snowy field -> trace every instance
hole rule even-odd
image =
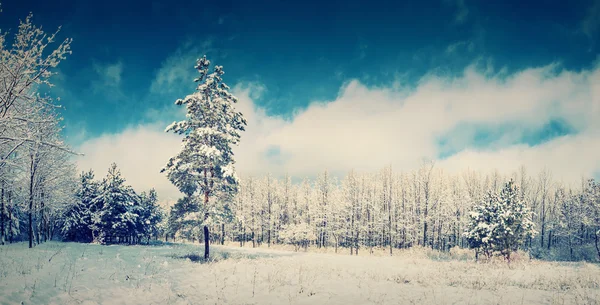
[[[600,304],[600,267],[594,264],[582,263],[554,263],[522,260],[512,264],[510,268],[504,263],[477,264],[469,260],[434,260],[414,251],[401,253],[393,257],[364,255],[360,256],[295,252],[215,246],[213,250],[214,262],[208,263],[195,262],[195,253],[201,253],[202,245],[174,244],[150,246],[104,246],[88,244],[49,242],[29,250],[25,243],[0,247],[0,304],[312,304],[587,304]]]

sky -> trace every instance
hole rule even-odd
[[[174,101],[194,92],[195,60],[203,55],[225,70],[224,80],[240,100],[237,107],[248,118],[248,127],[235,151],[239,175],[262,175],[268,172],[278,176],[288,173],[295,177],[313,177],[326,169],[339,176],[351,170],[374,171],[390,164],[398,171],[414,170],[425,160],[436,160],[436,165],[451,171],[478,170],[511,173],[523,164],[533,174],[546,167],[558,181],[573,182],[583,177],[600,177],[600,0],[548,1],[480,1],[458,0],[420,1],[153,1],[2,1],[0,29],[13,32],[30,11],[34,14],[34,23],[51,32],[61,25],[60,39],[71,37],[73,54],[58,66],[51,94],[60,98],[67,142],[85,155],[77,160],[80,170],[94,169],[98,178],[104,176],[111,162],[117,162],[129,184],[141,191],[155,186],[162,200],[177,198],[179,194],[159,170],[180,148],[180,138],[163,132],[167,124],[185,117]]]

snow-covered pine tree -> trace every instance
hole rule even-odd
[[[159,226],[163,218],[163,214],[161,209],[158,205],[158,197],[155,189],[151,189],[147,194],[144,192],[140,195],[141,201],[140,211],[138,223],[141,228],[140,233],[147,238],[148,242],[149,242],[151,235],[158,236],[159,230]]]
[[[494,252],[500,253],[509,263],[512,252],[516,251],[529,238],[533,238],[537,232],[534,230],[535,225],[532,220],[532,213],[527,206],[525,201],[520,198],[517,187],[512,178],[502,189],[498,197],[490,191],[482,203],[475,206],[474,210],[470,213],[470,221],[465,235],[471,248],[475,248],[477,252],[482,252],[489,257]]]
[[[479,254],[483,254],[488,258],[493,254],[494,246],[494,231],[497,222],[496,203],[498,200],[496,195],[489,191],[486,196],[482,199],[480,203],[475,205],[469,214],[469,221],[464,235],[468,243],[470,248],[475,249],[476,254],[476,258],[478,258]]]
[[[528,238],[532,238],[538,233],[535,229],[535,225],[532,220],[533,214],[530,210],[525,201],[519,198],[518,188],[512,179],[503,187],[498,198],[496,210],[497,216],[497,223],[494,229],[495,249],[510,263],[511,253],[518,250]]]
[[[92,231],[90,227],[92,223],[92,214],[96,212],[97,207],[91,203],[98,194],[98,183],[94,179],[94,172],[90,170],[87,172],[82,172],[80,175],[80,181],[76,196],[77,200],[74,204],[65,209],[63,216],[63,224],[61,230],[67,239],[67,240],[91,242],[93,240]]]
[[[222,80],[223,71],[222,66],[215,66],[213,72],[209,74],[210,61],[205,56],[198,60],[195,67],[201,75],[194,81],[200,83],[194,93],[176,101],[175,105],[186,105],[187,111],[187,119],[179,122],[175,122],[166,128],[166,132],[173,132],[184,136],[182,149],[177,156],[171,158],[161,172],[165,172],[170,181],[183,192],[191,196],[196,201],[202,201],[201,212],[186,216],[198,218],[204,224],[205,259],[209,259],[209,226],[215,222],[215,216],[221,215],[223,210],[218,203],[220,197],[225,194],[235,193],[237,189],[238,179],[235,174],[232,146],[239,143],[240,134],[245,128],[246,122],[241,113],[235,110],[234,105],[237,101],[236,97],[229,93],[230,88]]]
[[[94,242],[106,243],[114,236],[124,238],[129,238],[132,232],[130,230],[132,225],[135,225],[138,215],[130,211],[134,204],[135,196],[130,187],[126,186],[123,178],[115,163],[112,163],[107,175],[103,180],[98,190],[98,195],[92,201],[92,205],[99,207],[92,216],[92,224],[90,227],[93,233]]]

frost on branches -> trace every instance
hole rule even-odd
[[[52,86],[49,79],[56,73],[52,70],[71,53],[70,47],[71,39],[66,39],[55,48],[51,50],[51,44],[55,41],[57,32],[50,35],[31,23],[32,15],[30,14],[19,26],[10,48],[4,44],[7,40],[6,32],[0,33],[0,83],[4,84],[0,88],[0,170],[9,162],[9,157],[25,144],[48,146],[62,150],[70,151],[61,141],[35,139],[34,135],[36,130],[41,128],[45,125],[55,123],[57,119],[43,115],[50,108],[57,107],[51,103],[51,99],[40,95],[41,85]]]
[[[309,225],[305,223],[299,224],[291,224],[283,228],[279,236],[281,239],[287,243],[294,245],[296,251],[302,247],[306,250],[308,247],[309,243],[317,238],[312,229]]]
[[[236,97],[229,93],[230,88],[222,81],[223,70],[221,66],[215,66],[213,72],[209,73],[210,62],[205,56],[197,61],[196,68],[201,75],[193,81],[200,83],[194,93],[176,101],[175,105],[185,105],[187,110],[186,120],[173,123],[166,128],[165,132],[173,132],[184,136],[180,153],[171,158],[161,172],[165,172],[170,181],[196,204],[204,203],[198,208],[194,208],[191,215],[183,216],[187,221],[193,218],[204,225],[205,251],[205,259],[209,258],[209,232],[208,227],[218,221],[220,212],[228,210],[220,208],[224,201],[228,201],[237,191],[238,179],[235,174],[232,146],[238,144],[240,139],[240,132],[244,130],[246,121],[240,112],[235,111],[234,105],[237,101]]]
[[[511,253],[518,250],[519,246],[523,245],[528,238],[532,238],[538,233],[534,230],[535,225],[532,220],[533,213],[529,209],[524,201],[519,197],[519,193],[517,187],[512,179],[504,186],[499,195],[494,194],[490,191],[481,203],[475,206],[469,215],[469,222],[465,236],[468,239],[470,247],[475,249],[477,254],[482,253],[489,257],[495,253],[502,255],[509,263]]]

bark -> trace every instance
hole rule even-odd
[[[209,230],[208,226],[205,223],[204,228],[204,233],[205,251],[204,256],[205,260],[208,260],[210,251],[209,248],[210,239]],[[204,202],[206,207],[208,205],[209,199],[209,193],[207,190],[204,195],[205,195]],[[208,216],[208,214],[205,215],[205,221]]]
[[[204,228],[204,238],[205,248],[204,259],[207,260],[209,259],[209,229],[207,225],[205,225]]]
[[[222,232],[221,237],[221,245],[224,245],[225,237],[225,224],[223,224],[225,223],[221,224],[221,232],[222,230],[221,234]]]

